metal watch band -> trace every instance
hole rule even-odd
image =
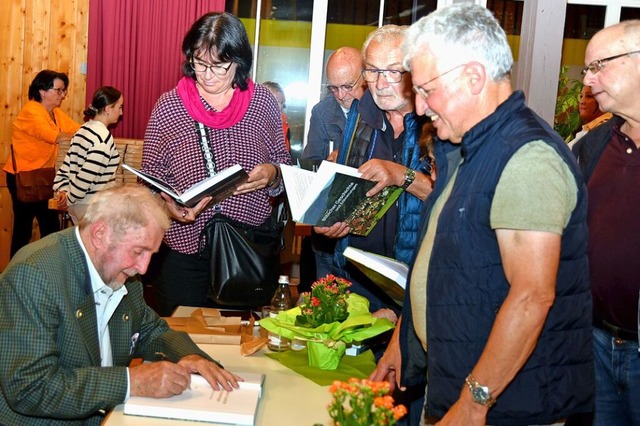
[[[415,179],[416,175],[416,173],[413,169],[407,168],[406,168],[404,172],[404,182],[402,186],[403,189],[407,189]]]
[[[477,403],[485,406],[489,408],[490,407],[495,404],[496,400],[492,397],[489,388],[480,384],[470,373],[466,378],[465,381],[471,393],[473,400]]]

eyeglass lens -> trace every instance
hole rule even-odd
[[[581,71],[582,76],[586,75],[589,70],[592,74],[596,74],[603,68],[606,63],[616,59],[631,55],[633,54],[640,53],[640,49],[635,51],[633,51],[620,54],[601,59],[593,60],[588,66],[584,67]]]
[[[226,67],[220,64],[207,64],[202,62],[196,61],[191,61],[190,64],[191,67],[194,71],[203,73],[210,69],[212,73],[218,76],[222,76],[226,75],[231,65],[229,63]]]
[[[330,92],[335,93],[336,93],[340,90],[342,90],[346,92],[350,92],[355,86],[361,78],[361,74],[359,74],[355,81],[352,84],[348,85],[342,85],[338,86],[332,85],[328,85],[327,88]]]
[[[380,74],[383,75],[387,82],[392,83],[397,83],[401,81],[403,75],[406,71],[391,70],[381,69],[364,69],[362,74],[364,78],[367,82],[374,82],[378,80]]]

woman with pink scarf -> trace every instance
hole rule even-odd
[[[175,203],[167,194],[161,194],[173,220],[165,236],[163,245],[150,264],[147,279],[153,286],[156,309],[161,316],[170,315],[176,306],[213,306],[207,296],[210,284],[209,259],[198,256],[200,235],[206,223],[214,214],[219,213],[248,225],[259,226],[271,219],[270,199],[283,191],[279,164],[290,164],[291,160],[285,145],[279,107],[269,90],[249,78],[252,61],[252,53],[245,28],[238,18],[228,13],[207,13],[194,23],[183,40],[182,50],[184,54],[183,77],[175,88],[163,94],[154,107],[146,131],[143,152],[142,171],[161,179],[181,191],[217,172],[239,163],[249,173],[249,180],[237,188],[234,195],[213,206],[209,196],[190,209]]]

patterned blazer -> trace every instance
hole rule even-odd
[[[210,359],[185,333],[174,332],[144,301],[142,284],[136,280],[126,283],[128,293],[114,312],[109,324],[114,367],[101,367],[95,306],[86,260],[75,235],[75,227],[51,235],[27,246],[17,253],[0,278],[0,386],[2,390],[0,401],[0,425],[100,424],[106,411],[125,401],[128,381],[126,367],[133,356],[154,360],[156,351],[161,351],[174,362],[189,354],[198,354]]]

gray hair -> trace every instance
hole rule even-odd
[[[490,10],[484,7],[470,3],[461,3],[452,5],[438,10],[420,19],[409,28],[403,47],[405,56],[403,66],[410,71],[409,63],[427,45],[432,54],[439,58],[446,58],[447,66],[457,65],[452,62],[465,63],[475,61],[483,65],[492,81],[498,81],[509,77],[513,64],[513,56],[504,31]]]
[[[130,228],[146,227],[151,224],[155,224],[164,231],[169,227],[170,221],[163,203],[159,198],[155,196],[145,187],[137,185],[126,185],[102,190],[93,196],[79,225],[80,230],[92,224],[100,221],[105,222],[118,238],[122,238]]]
[[[363,45],[361,53],[362,53],[363,62],[366,62],[366,51],[371,41],[375,40],[376,42],[380,43],[384,43],[390,40],[399,38],[400,40],[404,39],[406,35],[409,28],[408,26],[400,26],[392,24],[388,24],[377,29],[371,32],[367,37]]]
[[[266,81],[261,84],[267,88],[273,93],[279,93],[285,96],[284,90],[280,84],[274,81]]]

